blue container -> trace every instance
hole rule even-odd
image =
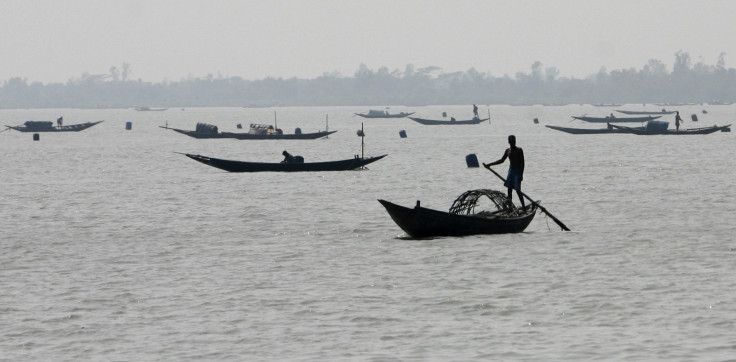
[[[132,122],[126,122],[125,129],[127,130],[131,130],[132,128]]]
[[[407,136],[406,131],[404,130],[400,130],[399,134],[401,138],[406,138]]]
[[[33,136],[33,141],[39,141],[40,139],[40,135],[38,133],[34,133]]]
[[[476,154],[468,154],[466,157],[466,163],[469,168],[478,168],[479,166],[479,162],[477,157]]]
[[[303,133],[302,132],[301,128],[296,128],[295,130],[295,134],[299,135]]]

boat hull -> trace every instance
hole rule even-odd
[[[426,119],[414,117],[408,117],[412,120],[421,124],[426,125],[471,125],[478,124],[489,119],[489,118],[480,119],[462,120],[451,121],[443,120],[436,120]]]
[[[531,206],[528,212],[516,217],[501,217],[493,218],[471,215],[461,215],[420,207],[409,208],[392,203],[387,200],[377,200],[383,205],[396,224],[410,236],[414,238],[422,238],[446,236],[462,236],[484,234],[498,234],[523,232],[534,218],[536,211],[536,206]]]
[[[673,114],[677,111],[635,111],[621,110],[617,110],[617,113],[618,112],[629,115],[664,115]]]
[[[725,126],[716,126],[699,128],[683,129],[679,131],[670,129],[662,130],[649,130],[638,128],[629,127],[614,125],[611,126],[615,128],[631,134],[642,135],[698,135],[715,133],[719,131],[724,132],[730,132],[730,124]]]
[[[411,115],[415,113],[416,112],[412,112],[410,113],[388,114],[378,115],[374,115],[358,113],[353,113],[356,115],[365,118],[373,119],[392,118],[404,118]]]
[[[357,169],[381,159],[387,155],[367,158],[357,158],[334,161],[303,163],[267,163],[227,160],[192,154],[184,154],[188,157],[198,162],[230,172],[308,172],[331,171],[345,171]]]
[[[225,132],[212,133],[191,131],[161,126],[158,127],[171,130],[198,139],[219,139],[226,138],[242,140],[302,140],[323,138],[338,131],[322,131],[314,133],[288,134],[273,134],[269,135],[261,134]]]
[[[582,128],[573,128],[554,126],[550,125],[546,125],[546,127],[555,130],[560,131],[571,134],[608,134],[625,133],[629,133],[628,131],[620,129],[612,128],[588,129]],[[636,127],[642,129],[644,127]]]
[[[660,116],[632,117],[599,117],[577,116],[573,116],[572,118],[587,122],[596,123],[635,123],[633,122],[640,123],[645,122],[657,119],[662,117]]]

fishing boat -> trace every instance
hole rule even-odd
[[[398,205],[382,199],[378,200],[385,208],[396,224],[412,238],[423,238],[445,236],[461,236],[483,234],[518,233],[524,231],[534,218],[537,208],[537,203],[532,203],[526,210],[515,207],[505,194],[499,191],[487,189],[468,190],[458,197],[447,212],[421,207],[419,200],[413,208]],[[484,210],[476,212],[476,207],[489,200],[496,210]]]
[[[201,163],[227,171],[232,172],[308,172],[331,171],[344,171],[360,169],[387,156],[386,154],[378,156],[365,158],[364,153],[365,146],[364,141],[365,134],[362,126],[358,133],[361,138],[361,155],[356,155],[350,159],[332,161],[312,162],[305,162],[302,156],[293,156],[284,151],[285,160],[279,163],[252,162],[228,160],[192,154],[183,154],[188,157]]]
[[[616,110],[617,112],[622,113],[628,115],[664,115],[673,114],[677,112],[675,111],[667,111],[663,109],[664,110],[658,111],[642,111],[620,110]]]
[[[605,128],[590,129],[588,128],[573,128],[547,125],[545,126],[549,128],[555,130],[560,131],[571,134],[606,134],[625,133],[629,133],[628,131],[615,128],[610,124]],[[636,127],[633,129],[643,129],[643,127]]]
[[[615,125],[610,125],[613,127],[624,131],[628,133],[639,135],[696,135],[709,134],[717,132],[730,132],[730,124],[725,126],[716,126],[716,125],[709,127],[694,128],[675,130],[668,129],[669,122],[656,121],[654,122],[648,122],[646,126],[642,129]]]
[[[164,111],[168,109],[166,108],[153,108],[145,106],[140,106],[142,107],[136,107],[135,110],[138,111]]]
[[[54,126],[53,122],[49,121],[26,121],[23,125],[17,126],[6,126],[7,128],[23,132],[78,132],[84,130],[104,121],[89,122],[78,124],[59,126]]]
[[[320,131],[312,133],[302,133],[300,128],[296,128],[295,133],[291,134],[285,134],[279,129],[269,125],[255,124],[250,124],[250,131],[246,133],[226,132],[220,132],[217,126],[204,123],[197,123],[195,131],[173,128],[166,126],[159,126],[160,128],[169,129],[188,136],[200,139],[232,138],[242,140],[296,140],[315,139],[325,137],[338,131]]]
[[[580,120],[587,122],[596,123],[611,123],[609,122],[621,123],[644,122],[660,118],[662,116],[653,116],[649,116],[639,117],[614,117],[610,116],[602,117],[578,116],[572,116],[572,118]]]
[[[355,158],[333,161],[294,163],[274,163],[252,162],[228,160],[192,154],[185,154],[187,157],[210,166],[215,167],[230,172],[307,172],[330,171],[345,171],[359,169],[371,163],[379,160],[388,155],[383,155],[374,157],[362,158],[356,155]]]
[[[481,123],[481,122],[489,120],[489,118],[483,118],[483,119],[476,117],[472,119],[468,120],[456,120],[453,118],[449,120],[438,120],[426,119],[414,117],[408,117],[412,120],[424,125],[472,125]]]
[[[365,118],[403,118],[411,115],[416,112],[401,112],[397,114],[390,114],[387,110],[381,111],[383,110],[369,110],[368,113],[353,113],[356,115]]]

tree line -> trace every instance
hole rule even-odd
[[[350,78],[334,72],[311,79],[269,77],[257,80],[209,75],[203,78],[190,77],[179,81],[147,82],[129,79],[130,65],[124,64],[121,72],[117,67],[110,67],[110,74],[94,75],[84,74],[65,83],[29,83],[26,79],[15,77],[3,82],[0,88],[0,108],[130,108],[140,106],[167,107],[233,107],[308,106],[378,106],[401,105],[414,106],[452,104],[562,105],[566,104],[691,103],[736,102],[736,69],[726,67],[724,52],[720,55],[716,64],[693,63],[688,52],[677,51],[671,72],[662,61],[652,59],[640,69],[633,68],[608,71],[602,67],[598,73],[582,79],[560,77],[556,67],[545,68],[541,62],[535,62],[528,73],[518,72],[512,77],[508,75],[498,77],[472,69],[462,72],[445,73],[438,67],[415,68],[411,63],[402,71],[397,69],[392,71],[385,67],[374,70],[362,63]]]

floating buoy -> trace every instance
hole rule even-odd
[[[242,129],[242,124],[238,124],[235,126],[239,129]]]
[[[39,141],[40,139],[40,135],[38,133],[34,133],[33,136],[33,140],[35,141]]]
[[[132,128],[132,122],[126,122],[125,126],[125,130],[131,130]]]
[[[693,122],[697,122],[698,120],[698,118],[696,114],[692,114],[691,117],[691,118]]]
[[[533,120],[534,124],[538,124],[539,122],[538,118],[534,118]]]
[[[479,166],[479,162],[477,157],[476,154],[468,154],[466,157],[466,161],[467,167],[472,168],[478,168]]]
[[[447,113],[445,112],[443,112],[442,115],[443,117],[447,117]]]
[[[406,138],[407,136],[406,131],[404,130],[400,130],[399,134],[400,136],[400,138]]]

